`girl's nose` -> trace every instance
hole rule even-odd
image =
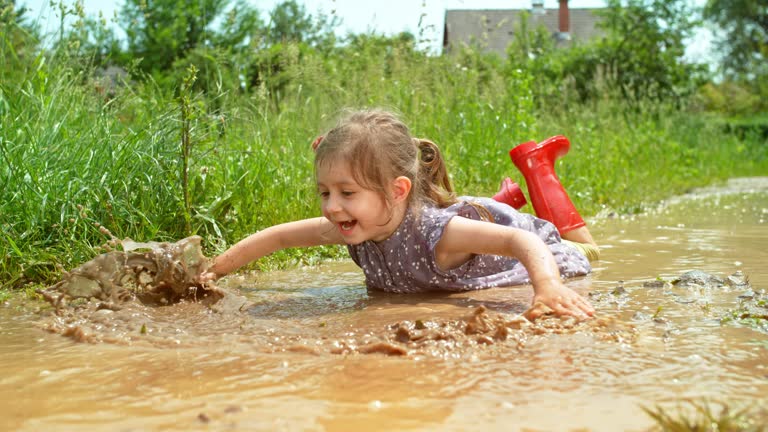
[[[328,213],[336,213],[342,210],[338,200],[332,195],[326,200],[325,204],[325,208]]]

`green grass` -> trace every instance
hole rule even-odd
[[[656,426],[650,430],[665,432],[760,432],[768,430],[765,423],[768,413],[747,408],[735,409],[724,403],[717,404],[718,406],[706,402],[686,401],[674,411],[657,406],[653,408],[642,408],[656,422]]]
[[[762,113],[744,117],[729,118],[721,120],[724,128],[727,132],[733,133],[740,137],[748,137],[754,139],[763,139],[764,141],[768,140],[768,113]]]
[[[0,287],[20,287],[30,282],[49,283],[59,270],[71,268],[93,257],[96,247],[109,240],[102,226],[119,238],[130,237],[136,240],[176,240],[193,233],[203,235],[208,254],[215,254],[247,234],[284,221],[319,215],[309,143],[331,125],[344,107],[379,106],[399,111],[417,136],[431,139],[443,148],[456,189],[464,194],[492,196],[505,175],[524,183],[506,155],[517,143],[563,133],[573,142],[570,153],[558,162],[557,172],[583,215],[592,215],[606,208],[631,213],[665,197],[730,177],[768,174],[765,140],[757,135],[730,135],[707,117],[655,104],[632,110],[619,99],[608,97],[592,104],[536,108],[530,75],[486,66],[473,57],[431,57],[415,52],[390,52],[363,47],[357,55],[327,60],[316,56],[285,63],[280,73],[291,78],[277,87],[199,92],[191,89],[179,95],[160,88],[150,80],[137,80],[110,101],[93,89],[90,73],[63,63],[47,64],[41,56],[27,70],[17,71],[15,80],[0,80]],[[256,263],[254,268],[267,269],[345,256],[344,248],[332,247],[300,251],[285,251]],[[186,104],[188,122],[182,122],[181,101]],[[184,200],[185,165],[189,200]],[[182,135],[189,138],[185,156]]]

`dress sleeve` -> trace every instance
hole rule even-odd
[[[460,202],[443,209],[424,209],[425,214],[421,221],[422,226],[417,231],[423,233],[426,245],[430,255],[434,256],[434,251],[437,244],[440,240],[448,223],[453,217],[458,216],[466,217],[472,219],[481,220],[477,210],[466,202]]]

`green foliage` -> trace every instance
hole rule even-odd
[[[616,85],[623,97],[633,101],[652,100],[678,100],[693,93],[699,85],[698,76],[704,69],[702,65],[689,64],[684,61],[685,40],[690,37],[697,23],[692,17],[695,16],[686,1],[644,0],[610,0],[605,11],[599,14],[603,17],[599,24],[609,35],[598,46],[602,55],[606,60],[606,77]]]
[[[643,409],[656,423],[656,427],[650,430],[668,432],[689,432],[693,431],[702,432],[760,432],[766,430],[765,423],[767,413],[763,411],[753,410],[746,408],[735,410],[724,403],[717,404],[719,408],[705,401],[698,402],[689,400],[678,408],[677,412],[672,413],[667,409],[657,406],[653,409],[644,407]]]
[[[186,54],[197,48],[208,44],[225,47],[237,47],[247,43],[249,38],[257,34],[261,26],[257,12],[243,0],[231,6],[229,0],[157,0],[149,2],[145,0],[126,0],[121,13],[121,21],[127,36],[128,52],[132,58],[142,58],[140,65],[145,72],[155,73],[156,78],[162,76],[157,72],[168,71],[176,61],[184,58]],[[214,23],[226,13],[222,30],[215,30]]]
[[[751,86],[732,81],[724,81],[719,83],[709,82],[703,85],[698,91],[696,103],[698,103],[700,109],[711,112],[717,112],[733,116],[746,116],[758,112],[768,110],[768,104],[765,99],[758,94],[751,90]]]
[[[286,0],[276,5],[270,13],[270,21],[266,41],[268,45],[280,44],[288,42],[303,43],[326,50],[333,48],[336,43],[335,30],[341,22],[337,16],[329,16],[321,14],[316,18],[309,14],[304,6],[293,0]]]
[[[647,0],[609,0],[606,8],[599,11],[601,19],[598,24],[605,34],[597,40],[574,44],[566,49],[557,46],[551,36],[543,27],[531,28],[525,14],[516,29],[514,38],[507,51],[509,70],[524,69],[535,75],[534,89],[541,103],[561,103],[563,99],[576,99],[581,102],[595,99],[608,92],[615,93],[639,108],[645,100],[682,102],[698,88],[704,78],[704,65],[687,63],[684,59],[685,41],[698,24],[685,1]]]
[[[38,32],[32,25],[28,24],[25,15],[27,11],[23,8],[17,8],[14,0],[0,0],[0,72],[4,80],[18,80],[20,75],[34,60],[37,55],[39,40]]]
[[[573,69],[566,72],[565,50],[558,49],[554,39],[548,30],[544,27],[530,28],[529,14],[523,12],[519,25],[515,27],[514,35],[512,41],[507,48],[507,71],[512,74],[522,70],[533,76],[535,80],[534,90],[540,102],[547,103],[561,97],[564,81],[569,73],[574,73]]]
[[[715,108],[731,115],[749,115],[768,111],[768,7],[763,0],[709,0],[704,9],[704,18],[717,25],[717,48],[722,54],[721,71],[726,81],[720,88],[732,104]],[[741,94],[736,97],[728,91],[735,90]]]
[[[719,48],[724,55],[723,60],[723,71],[728,78],[735,79],[744,79],[751,81],[768,78],[768,6],[763,0],[708,0],[704,9],[704,18],[717,25],[719,29]]]
[[[84,36],[81,37],[80,52],[81,57],[87,59],[96,67],[103,67],[112,64],[119,64],[126,63],[126,54],[122,52],[119,39],[114,30],[108,23],[105,17],[100,16],[95,19],[91,17],[85,17],[83,21],[83,26]]]

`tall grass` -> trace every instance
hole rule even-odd
[[[503,71],[472,50],[455,56],[433,57],[395,46],[385,51],[363,43],[330,60],[303,54],[289,45],[278,76],[268,76],[254,88],[201,92],[179,82],[180,94],[160,88],[150,79],[139,79],[120,90],[114,99],[105,98],[94,86],[91,72],[64,62],[49,65],[43,55],[17,79],[0,80],[0,283],[3,287],[49,282],[57,269],[73,267],[94,256],[94,248],[108,240],[101,227],[105,227],[117,237],[141,240],[175,240],[194,232],[203,236],[211,255],[249,233],[280,222],[319,215],[313,178],[310,142],[331,125],[344,107],[382,106],[400,112],[416,136],[431,138],[442,147],[458,192],[490,196],[507,174],[523,183],[507,156],[508,149],[521,142],[562,134],[570,138],[573,149],[556,167],[576,204],[588,216],[605,207],[632,212],[646,203],[727,177],[768,173],[765,143],[757,136],[739,139],[720,130],[703,117],[662,106],[629,109],[620,99],[609,97],[589,105],[536,108],[532,94],[532,77],[518,71]],[[339,248],[320,248],[309,251],[285,251],[257,264],[266,268],[343,254]]]
[[[767,175],[766,160],[768,152],[765,142],[756,135],[744,140],[724,132],[722,128],[705,115],[697,115],[663,106],[649,107],[648,111],[627,116],[615,100],[586,109],[548,118],[544,135],[565,134],[572,142],[571,153],[560,161],[559,173],[580,208],[588,213],[593,214],[607,207],[620,212],[634,212],[671,195],[684,192],[694,187],[717,182],[736,176]]]

